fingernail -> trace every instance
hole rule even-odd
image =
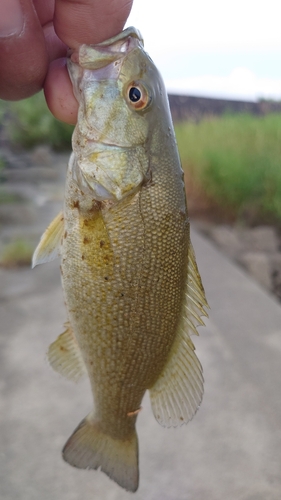
[[[19,0],[0,0],[0,37],[5,37],[18,34],[21,32],[23,25],[23,13],[20,2]]]

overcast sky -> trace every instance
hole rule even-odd
[[[148,0],[134,0],[133,8],[127,24],[137,27],[143,35],[146,49],[162,73],[168,90],[193,95],[255,100],[263,97],[268,98],[281,99],[281,0],[268,0],[261,2],[250,0],[237,0],[231,2],[224,0]]]

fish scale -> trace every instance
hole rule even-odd
[[[63,458],[72,465],[81,468],[99,468],[126,490],[136,491],[139,481],[137,436],[135,426],[144,393],[149,390],[153,413],[160,424],[167,427],[181,425],[191,419],[199,407],[203,393],[202,369],[190,337],[206,313],[207,304],[190,239],[183,175],[173,130],[167,97],[161,77],[153,63],[144,51],[141,35],[132,27],[97,46],[83,45],[69,55],[68,67],[75,95],[79,103],[78,122],[73,135],[73,150],[68,167],[63,214],[59,214],[43,235],[34,254],[33,265],[51,260],[59,254],[61,258],[62,281],[68,317],[66,329],[50,347],[48,357],[54,369],[75,382],[85,374],[90,378],[95,409],[79,424],[63,449]]]

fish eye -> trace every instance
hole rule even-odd
[[[148,91],[144,85],[138,82],[133,82],[128,86],[127,93],[127,99],[131,107],[132,107],[137,110],[142,110],[147,107],[150,103],[151,99],[151,97]]]
[[[135,87],[131,87],[129,91],[129,97],[130,101],[134,103],[140,100],[142,96],[142,94],[139,88]]]

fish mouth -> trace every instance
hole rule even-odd
[[[77,64],[83,69],[98,70],[107,66],[124,58],[130,51],[139,46],[143,47],[143,39],[139,31],[133,27],[129,27],[117,35],[99,44],[91,45],[82,44],[78,49],[70,49],[68,53],[68,64],[72,63]]]

